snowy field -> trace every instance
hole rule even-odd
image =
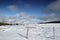
[[[12,25],[8,26],[9,25],[4,26],[0,26],[0,40],[56,40],[60,40],[60,24],[29,24],[28,26],[26,25],[14,25],[10,26]],[[29,26],[28,36],[27,36],[26,36],[27,32]],[[27,37],[28,37],[28,39],[26,38]]]

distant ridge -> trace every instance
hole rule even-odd
[[[60,21],[52,21],[50,22],[46,22],[49,23],[60,23]]]
[[[60,23],[60,21],[52,21],[48,22],[43,22],[37,24],[42,24],[53,23]]]
[[[0,26],[3,25],[17,25],[19,24],[15,24],[3,23],[0,22]]]

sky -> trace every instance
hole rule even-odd
[[[35,18],[40,20],[41,21],[59,21],[60,19],[60,0],[0,0],[0,15],[3,15],[9,17],[13,17],[18,14],[19,15],[24,14],[22,15],[32,16],[36,17]],[[25,17],[26,17],[27,16],[25,16]]]
[[[8,16],[11,16],[17,13],[22,12],[26,12],[26,14],[35,16],[39,16],[43,15],[43,9],[50,3],[54,1],[55,0],[0,0],[0,6],[1,12],[2,10],[4,14]]]

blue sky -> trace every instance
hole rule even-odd
[[[55,0],[0,0],[0,8],[5,15],[10,16],[8,15],[13,15],[19,12],[26,12],[26,14],[30,15],[39,16],[43,15],[44,12],[43,11],[44,8],[50,3],[54,1]],[[8,5],[9,7],[10,5],[17,6],[17,9],[13,11],[7,9]]]
[[[53,12],[54,16],[60,16],[60,4],[59,6],[60,2],[59,4],[60,1],[58,0],[0,0],[0,13],[5,15],[8,16],[12,16],[18,13],[25,12],[27,16],[28,15],[29,15],[37,17],[43,17],[43,16],[47,17],[51,15]],[[56,3],[56,8],[55,6]],[[53,5],[53,6],[52,7],[52,5]]]

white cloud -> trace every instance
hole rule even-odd
[[[6,18],[8,18],[4,15],[1,15],[0,13],[0,22],[4,22],[5,23],[6,22]]]
[[[17,14],[11,17],[9,17],[8,22],[9,23],[14,23],[12,24],[16,23],[20,23],[19,24],[23,23],[27,23],[29,21],[30,24],[31,22],[30,21],[35,18],[33,16],[29,16],[24,13],[26,12],[20,12],[22,13],[17,13]]]
[[[60,0],[56,0],[58,1],[53,2],[48,5],[47,10],[52,11],[50,12],[55,12],[60,11]]]
[[[40,17],[41,20],[46,21],[60,21],[60,16],[56,15],[57,12],[60,11],[60,0],[57,0],[51,3],[46,7],[44,11],[47,13],[47,11],[49,15],[45,14],[47,15]]]
[[[26,15],[26,13],[24,12],[19,12],[21,13],[17,13],[14,15],[9,17],[3,16],[5,15],[0,15],[0,22],[12,23],[13,24],[19,23],[19,24],[32,23],[36,21],[32,20],[36,18],[35,17],[30,15]]]
[[[17,13],[14,15],[8,18],[8,23],[13,23],[13,24],[17,23],[21,23],[22,22],[22,18],[20,17],[25,17],[25,13],[23,12],[19,13]]]
[[[10,10],[17,10],[17,6],[13,5],[9,5],[7,8]]]
[[[55,14],[56,13],[50,13],[52,14],[40,17],[41,20],[44,21],[60,21],[60,17]]]

